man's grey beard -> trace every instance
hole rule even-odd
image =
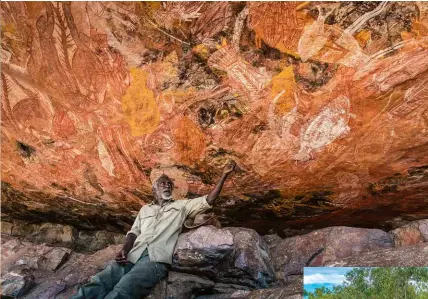
[[[161,197],[163,200],[168,200],[172,199],[172,194],[168,195],[167,195],[163,193],[162,192]]]

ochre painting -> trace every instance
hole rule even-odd
[[[129,226],[142,203],[151,201],[151,184],[157,174],[168,173],[175,179],[177,197],[195,197],[210,191],[229,159],[237,162],[236,174],[226,183],[217,213],[223,224],[243,225],[264,232],[292,227],[321,226],[325,223],[353,225],[386,223],[395,217],[428,217],[426,193],[428,188],[428,4],[424,2],[84,2],[1,2],[1,153],[2,213],[15,217],[34,217],[41,220],[53,220],[90,228],[105,227],[121,228]]]

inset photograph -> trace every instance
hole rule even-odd
[[[394,299],[423,299],[428,298],[428,267],[304,267],[304,299],[361,299],[377,298]]]

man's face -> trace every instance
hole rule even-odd
[[[172,198],[172,194],[173,186],[172,181],[167,178],[162,178],[158,180],[157,185],[156,194],[155,194],[158,201],[162,201],[169,200]]]

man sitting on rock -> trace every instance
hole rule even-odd
[[[150,294],[150,289],[167,275],[169,267],[172,262],[173,251],[184,222],[188,218],[193,218],[198,214],[211,208],[219,194],[228,175],[234,171],[236,164],[232,160],[225,168],[221,178],[209,194],[198,198],[173,201],[172,197],[173,183],[169,177],[163,174],[153,184],[153,193],[156,200],[150,204],[143,206],[139,212],[131,229],[127,234],[125,244],[116,257],[116,263],[111,264],[104,270],[93,277],[90,282],[82,286],[72,298],[99,299],[103,298],[110,299],[126,298],[139,299]]]

